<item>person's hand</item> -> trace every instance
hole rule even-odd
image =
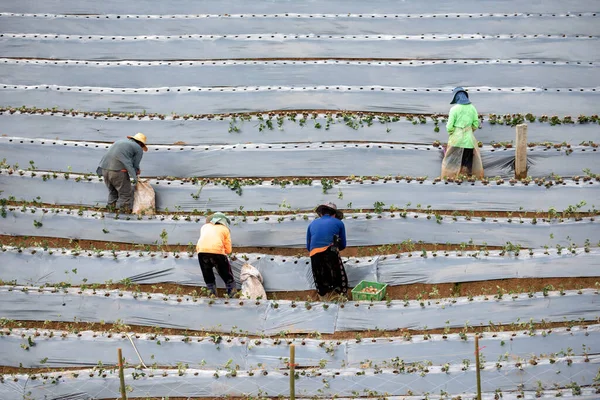
[[[137,175],[140,175],[141,171],[142,170],[137,170]]]

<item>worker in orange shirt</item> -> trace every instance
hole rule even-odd
[[[198,253],[198,259],[204,280],[209,291],[213,295],[217,296],[216,287],[216,282],[213,268],[216,268],[219,275],[226,284],[227,293],[230,297],[235,294],[235,283],[228,256],[232,251],[232,247],[229,227],[230,221],[224,213],[217,212],[203,225],[200,231],[200,237],[197,243],[196,249]]]

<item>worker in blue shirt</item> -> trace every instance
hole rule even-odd
[[[317,206],[316,211],[319,217],[310,224],[307,230],[307,246],[311,260],[311,264],[315,285],[318,293],[322,300],[329,300],[332,294],[346,295],[348,288],[348,281],[344,266],[338,251],[346,249],[346,236],[344,223],[342,221],[343,217],[343,213],[337,210],[337,206],[333,203],[327,203]]]

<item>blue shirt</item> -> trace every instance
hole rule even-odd
[[[314,249],[326,247],[330,246],[333,242],[333,236],[337,234],[340,238],[339,250],[342,250],[346,248],[346,236],[344,223],[340,220],[330,215],[325,215],[311,222],[307,230],[307,242],[306,247],[309,252]]]
[[[123,139],[117,141],[110,147],[108,151],[103,157],[98,167],[102,169],[116,171],[127,170],[130,179],[137,180],[137,176],[136,172],[140,169],[140,164],[143,154],[143,150],[141,146],[132,139]],[[96,171],[100,175],[101,171]]]

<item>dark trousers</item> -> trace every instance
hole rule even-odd
[[[227,256],[220,254],[202,253],[198,253],[198,259],[204,280],[207,286],[211,285],[215,285],[216,280],[213,269],[216,268],[219,275],[228,287],[234,283],[234,279],[231,267]]]
[[[324,251],[311,256],[311,265],[315,284],[318,294],[322,296],[334,291],[340,294],[346,294],[348,289],[348,281],[344,266],[338,252],[331,250],[330,246],[328,249]]]
[[[473,159],[474,149],[470,148],[464,148],[461,162],[461,166],[467,168],[470,173],[472,171],[473,163]]]
[[[124,211],[130,211],[133,205],[133,190],[129,176],[127,172],[107,170],[102,169],[102,171],[105,184],[109,191],[108,203],[108,207],[117,207]]]

